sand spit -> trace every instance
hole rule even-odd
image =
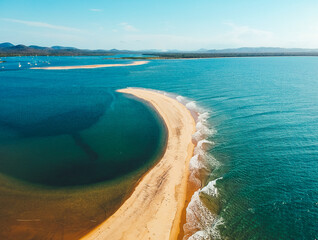
[[[114,67],[133,66],[142,65],[146,64],[150,61],[134,61],[134,62],[126,64],[104,64],[88,65],[70,66],[64,66],[40,67],[34,67],[29,69],[35,69],[52,70],[61,70],[80,69],[90,69],[97,68]]]
[[[119,92],[131,94],[152,104],[162,117],[167,127],[168,133],[167,147],[162,158],[141,180],[130,197],[124,203],[112,216],[81,239],[100,240],[110,239],[114,240],[125,239],[129,240],[133,239],[137,240],[144,239],[176,239],[180,230],[180,224],[182,212],[185,204],[189,174],[189,161],[193,154],[194,146],[192,142],[192,135],[195,131],[195,122],[188,109],[176,100],[155,92],[147,90],[135,89],[124,89]]]

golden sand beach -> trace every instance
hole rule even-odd
[[[61,70],[80,69],[89,69],[98,68],[113,67],[132,66],[143,65],[148,63],[150,61],[134,61],[134,62],[126,64],[104,64],[88,65],[70,66],[64,66],[40,67],[34,67],[29,69],[36,69],[53,70]]]
[[[189,161],[193,154],[194,146],[192,142],[192,135],[195,131],[195,122],[188,109],[176,100],[159,93],[153,91],[138,89],[124,89],[118,91],[124,93],[131,94],[150,103],[156,109],[163,119],[167,127],[168,133],[168,137],[166,149],[162,158],[140,181],[131,195],[114,214],[87,235],[82,238],[84,240],[101,240],[110,239],[114,240],[125,239],[159,239],[163,240],[168,239],[177,239],[178,235],[180,231],[182,214],[185,204],[187,192],[187,186],[189,174]]]

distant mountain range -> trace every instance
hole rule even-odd
[[[7,42],[0,44],[0,56],[29,56],[39,55],[62,56],[71,56],[104,55],[112,55],[121,52],[121,51],[115,49],[111,50],[97,50],[79,49],[72,47],[57,46],[47,47],[38,46],[34,45],[26,46],[21,44],[17,45],[12,44]],[[125,53],[130,51],[122,51],[125,52]]]
[[[271,55],[276,56],[280,55],[285,56],[290,56],[294,55],[298,56],[302,55],[307,56],[307,55],[314,56],[318,55],[318,49],[287,48],[264,47],[260,47],[254,48],[249,47],[226,49],[219,50],[213,49],[212,50],[206,49],[201,49],[194,51],[187,51],[173,50],[165,51],[153,49],[149,50],[134,51],[126,50],[120,50],[116,49],[104,50],[101,49],[97,50],[80,49],[73,47],[55,46],[49,47],[45,47],[33,45],[27,46],[21,44],[17,45],[7,42],[0,44],[0,56],[19,56],[42,55],[59,56],[102,55],[127,54],[131,54],[135,53],[140,54],[151,54],[160,55],[183,54],[187,55],[196,54],[205,54],[208,56],[222,57],[239,55],[240,56],[269,56]]]

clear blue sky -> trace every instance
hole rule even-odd
[[[0,42],[11,42],[15,44],[38,45],[46,46],[59,45],[93,49],[169,49],[192,50],[203,48],[212,49],[267,46],[313,48],[318,48],[318,0],[312,0],[182,0],[93,0],[89,1],[73,0],[0,0]]]

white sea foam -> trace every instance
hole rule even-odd
[[[153,91],[163,94],[176,100],[184,105],[190,111],[196,122],[196,131],[192,137],[194,144],[196,144],[194,151],[194,155],[190,160],[189,166],[190,174],[189,179],[196,189],[198,189],[193,195],[186,209],[186,222],[183,227],[185,235],[183,239],[186,240],[200,240],[221,239],[217,229],[218,225],[222,224],[222,219],[208,209],[203,203],[200,198],[200,193],[205,194],[211,198],[218,198],[218,190],[216,186],[216,181],[223,178],[219,178],[209,182],[206,186],[202,187],[202,179],[206,176],[202,176],[202,173],[208,174],[211,173],[212,169],[218,167],[220,163],[207,151],[214,145],[214,141],[208,140],[217,132],[208,125],[208,119],[210,116],[210,112],[200,107],[194,102],[182,96],[155,90]]]
[[[189,110],[196,111],[197,110],[197,106],[195,102],[193,101],[186,103],[186,105],[185,105]]]
[[[182,96],[177,96],[176,98],[180,103],[184,104],[185,100],[186,99]]]
[[[209,115],[209,113],[208,112],[204,112],[200,114],[198,118],[199,123],[201,121],[206,121],[208,119]]]
[[[188,206],[186,210],[186,223],[183,228],[185,234],[183,239],[191,240],[195,240],[216,239],[221,239],[216,227],[222,223],[222,219],[216,215],[213,214],[202,202],[199,195],[202,190],[199,190],[194,193]]]
[[[196,155],[197,154],[201,154],[201,155],[205,153],[205,151],[207,148],[208,147],[214,144],[214,142],[204,139],[203,139],[199,141],[198,141],[196,146],[194,150],[194,154]]]
[[[192,115],[196,116],[196,131],[192,137],[195,144],[194,155],[190,160],[189,168],[190,172],[190,176],[189,179],[195,187],[200,188],[193,195],[189,204],[186,209],[186,224],[183,226],[185,234],[183,240],[196,240],[221,239],[217,227],[218,225],[222,224],[222,220],[215,214],[210,211],[203,203],[200,198],[200,193],[203,193],[212,198],[218,198],[218,191],[216,187],[216,182],[219,178],[209,182],[207,185],[202,188],[202,172],[210,173],[212,169],[217,167],[220,165],[217,161],[208,151],[215,143],[209,140],[216,132],[215,130],[210,128],[208,124],[208,118],[210,117],[210,113],[197,105],[194,101],[187,101],[187,99],[181,96],[178,96],[177,100],[182,103],[191,111]]]
[[[218,195],[218,190],[215,185],[216,185],[216,181],[222,179],[222,177],[218,178],[214,180],[209,182],[206,186],[201,189],[201,193],[202,192],[210,196],[212,196],[217,197]]]

